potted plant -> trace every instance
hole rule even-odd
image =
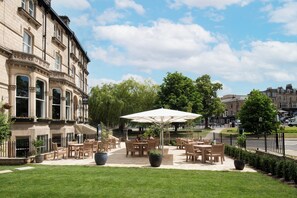
[[[44,157],[45,156],[41,155],[41,148],[39,147],[43,146],[44,142],[41,140],[33,140],[32,144],[35,148],[35,154],[36,152],[35,158],[35,162],[38,163],[42,163],[44,159]]]
[[[107,161],[108,157],[107,151],[103,148],[105,146],[98,146],[98,150],[96,151],[95,155],[94,159],[95,158],[96,165],[105,165],[106,161]],[[101,133],[101,145],[105,145],[104,144],[108,143],[109,133],[109,132],[105,126],[104,126],[102,122],[101,125],[102,128]]]
[[[241,150],[240,150],[237,156],[234,161],[234,163],[235,169],[239,170],[243,170],[245,166],[245,163],[243,159],[241,159]],[[242,134],[238,136],[237,139],[237,145],[241,148],[245,148],[246,146],[246,136],[243,134]]]
[[[153,149],[155,150],[151,150],[149,153],[149,161],[152,167],[159,167],[161,165],[162,161],[162,152],[161,154],[160,150],[159,150]]]

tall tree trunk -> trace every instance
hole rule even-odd
[[[209,122],[208,117],[205,117],[205,128],[206,130],[209,126]]]

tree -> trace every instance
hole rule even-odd
[[[277,111],[271,99],[257,90],[253,90],[249,95],[248,99],[245,101],[239,113],[239,117],[242,124],[242,127],[247,131],[251,132],[255,134],[260,134],[264,132],[269,133],[277,129],[278,125],[279,125],[277,121],[276,122]]]
[[[201,94],[202,100],[202,108],[200,112],[203,117],[205,120],[205,128],[207,128],[209,124],[209,117],[214,116],[212,115],[218,116],[222,113],[224,112],[225,108],[224,104],[221,102],[220,98],[217,97],[217,91],[222,89],[222,84],[218,83],[212,83],[209,75],[204,75],[196,79],[196,91]]]
[[[97,86],[92,88],[90,93],[89,102],[89,115],[91,124],[97,124],[101,122],[105,124],[108,128],[114,127],[119,125],[123,126],[124,123],[120,120],[120,116],[141,111],[152,109],[157,97],[158,86],[154,85],[149,81],[145,81],[144,83],[140,83],[131,78],[118,84],[105,84],[101,87]]]
[[[167,73],[167,75],[164,79],[164,81],[160,86],[160,90],[158,93],[159,98],[158,105],[159,106],[171,109],[189,112],[194,112],[194,113],[198,112],[202,105],[201,104],[201,98],[198,92],[196,92],[195,86],[193,80],[181,74],[181,73],[176,72],[174,73]],[[175,127],[176,132],[179,125],[179,123],[173,123]]]
[[[11,121],[10,120],[6,114],[0,111],[0,146],[2,142],[8,139],[11,133],[10,132]]]
[[[176,72],[174,73],[167,73],[167,75],[164,79],[164,81],[160,86],[160,90],[158,93],[159,98],[158,105],[164,107],[177,110],[191,112],[197,112],[201,107],[201,99],[199,93],[196,92],[195,87],[193,80],[181,74],[181,73]]]
[[[116,96],[116,85],[112,84],[104,84],[101,88],[97,86],[92,88],[90,93],[89,102],[89,116],[91,119],[90,121],[93,125],[98,123],[103,122],[106,126],[111,127],[118,124],[119,120],[119,116],[121,115],[121,111],[124,105],[122,100],[117,97]]]

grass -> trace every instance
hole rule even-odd
[[[259,197],[263,198],[268,197],[296,197],[297,189],[284,184],[279,181],[259,173],[230,172],[177,170],[146,168],[119,168],[92,166],[50,166],[36,165],[34,169],[23,171],[17,171],[10,167],[0,167],[4,169],[11,169],[15,172],[0,175],[0,180],[1,186],[0,191],[1,197],[101,197],[196,197]]]

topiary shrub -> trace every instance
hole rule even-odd
[[[286,160],[285,162],[284,160],[283,167],[283,176],[285,180],[286,181],[290,181],[291,179],[291,174],[290,176],[291,170],[290,172],[291,165],[291,161]]]
[[[272,175],[276,175],[276,167],[277,159],[273,157],[274,158],[270,158],[270,171],[269,171]]]
[[[270,172],[270,157],[266,155],[263,155],[260,161],[261,165],[260,164],[260,169],[265,172],[268,173]]]
[[[279,160],[276,164],[276,173],[277,177],[282,178],[283,176],[283,170],[284,162],[282,159],[280,162]]]

